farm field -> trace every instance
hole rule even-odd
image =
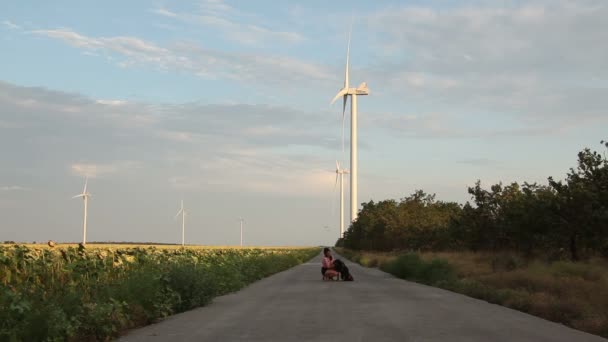
[[[214,297],[238,290],[250,283],[308,260],[319,253],[319,248],[261,248],[251,247],[245,248],[161,245],[88,244],[85,249],[74,245],[60,245],[53,247],[41,244],[19,245],[0,245],[0,341],[30,341],[37,340],[60,341],[103,341],[117,336],[128,329],[149,324],[170,315],[208,304]]]

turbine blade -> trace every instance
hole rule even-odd
[[[73,199],[81,197],[84,197],[84,194],[78,194],[80,195],[76,195],[72,197]]]
[[[345,79],[344,88],[347,89],[348,89],[349,85],[349,68],[350,60],[349,62],[350,56],[350,49],[352,30],[352,22],[351,24],[351,28],[349,32],[349,37],[348,42],[347,53],[346,66],[345,75]]]
[[[347,95],[344,95],[343,100],[343,104],[342,123],[342,152],[344,155],[345,147],[345,138],[344,140],[345,133],[345,111],[347,100]]]
[[[338,160],[336,160],[336,169],[339,170],[340,170],[340,164]]]
[[[347,89],[345,88],[346,89],[341,89],[338,93],[332,100],[330,103],[330,104],[334,104],[341,96],[346,96],[347,94]]]
[[[177,213],[174,218],[176,219],[183,211],[183,209],[180,209]]]
[[[333,188],[331,200],[331,215],[334,216],[336,211],[336,195],[338,179],[338,174],[336,171],[336,180]]]
[[[88,175],[85,179],[85,183],[84,187],[83,194],[86,194],[87,193],[88,177]]]

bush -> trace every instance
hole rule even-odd
[[[518,256],[513,254],[509,254],[501,253],[502,254],[497,254],[492,257],[491,265],[494,272],[501,271],[511,271],[526,265],[526,263],[524,259]]]
[[[453,267],[447,261],[440,259],[435,259],[428,261],[423,261],[417,254],[409,253],[397,257],[397,258],[382,265],[381,269],[400,278],[414,281],[430,285],[435,285],[439,283],[448,284],[456,280],[456,273]]]

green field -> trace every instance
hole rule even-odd
[[[160,245],[89,245],[85,248],[80,248],[76,245],[63,245],[51,247],[44,245],[6,245],[0,245],[0,341],[80,341],[84,340],[101,341],[115,337],[127,329],[151,323],[169,315],[207,304],[216,296],[235,291],[252,282],[308,260],[320,252],[318,248],[258,248],[254,247],[242,248]]]

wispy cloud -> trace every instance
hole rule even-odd
[[[571,119],[557,120],[550,122],[542,121],[512,122],[506,127],[498,114],[492,120],[488,120],[482,116],[475,116],[467,114],[459,114],[448,111],[446,112],[422,113],[417,115],[393,113],[382,113],[370,115],[371,118],[367,119],[370,125],[391,131],[393,135],[402,138],[433,139],[484,139],[489,140],[497,138],[529,137],[558,135],[575,129],[583,123]]]
[[[245,22],[255,16],[250,13],[244,13],[228,5],[224,1],[216,0],[202,0],[199,6],[198,12],[194,14],[190,13],[176,13],[160,6],[152,11],[159,15],[178,20],[193,25],[199,25],[209,27],[218,31],[226,38],[243,44],[250,45],[259,44],[265,42],[299,43],[305,39],[300,33],[290,31],[274,30],[255,24]]]
[[[30,188],[17,185],[12,185],[8,186],[0,186],[0,191],[7,191],[5,192],[14,191],[28,191],[32,190]]]
[[[169,182],[176,190],[196,192],[203,190],[238,192],[247,192],[283,195],[316,196],[329,193],[332,188],[334,175],[329,169],[324,167],[327,162],[324,158],[309,156],[288,156],[265,149],[249,149],[242,150],[226,150],[223,154],[202,160],[198,158],[182,159],[180,163],[184,170],[189,170],[179,176],[170,177]]]
[[[8,28],[12,30],[21,30],[21,26],[18,25],[8,20],[4,20],[3,22],[2,20],[2,24]]]
[[[220,190],[225,189],[283,195],[294,195],[300,192],[309,196],[324,194],[331,190],[331,173],[325,170],[325,165],[331,165],[333,150],[338,144],[330,130],[336,124],[327,113],[311,113],[287,107],[262,105],[208,105],[197,103],[173,104],[151,104],[132,102],[113,102],[121,100],[95,100],[78,95],[35,88],[20,87],[0,82],[0,109],[7,114],[5,120],[28,128],[26,136],[20,128],[0,134],[0,145],[28,140],[21,152],[27,155],[43,152],[56,164],[67,169],[69,174],[81,177],[100,178],[120,178],[142,174],[138,171],[146,166],[145,176],[154,179],[171,179],[170,186],[181,191]],[[290,149],[310,152],[288,153]]]
[[[114,174],[120,172],[125,172],[134,170],[141,167],[141,163],[136,161],[116,161],[109,163],[74,163],[70,165],[70,169],[72,174],[83,177],[94,178],[102,177]]]
[[[181,42],[169,47],[165,47],[134,37],[126,36],[104,37],[90,37],[66,28],[57,29],[33,30],[32,34],[49,37],[89,52],[103,53],[109,56],[116,57],[118,66],[126,67],[137,65],[151,66],[163,70],[185,71],[203,78],[212,79],[223,78],[244,81],[254,81],[262,85],[266,81],[272,84],[300,81],[328,80],[335,78],[329,69],[323,66],[284,56],[253,55],[224,52],[203,48],[194,43]]]
[[[96,100],[96,103],[104,105],[113,106],[119,106],[127,104],[127,101],[123,100],[116,100],[102,99],[98,99],[100,100]]]
[[[387,84],[386,91],[401,94],[403,101],[427,104],[441,104],[461,111],[492,112],[525,120],[529,119],[563,121],[574,115],[590,118],[602,116],[606,103],[598,94],[605,91],[605,80],[608,76],[608,46],[598,43],[608,40],[605,18],[608,14],[608,4],[596,1],[534,0],[523,2],[491,2],[485,1],[440,8],[418,4],[411,4],[380,9],[364,17],[367,28],[375,39],[371,40],[375,63],[367,70],[363,70],[370,84]]]
[[[171,17],[176,17],[177,15],[177,14],[166,9],[161,7],[155,9],[153,9],[152,12],[162,16]]]
[[[499,164],[499,162],[495,160],[487,158],[469,158],[457,161],[457,162],[461,164],[466,164],[474,166],[490,166],[494,165]]]

